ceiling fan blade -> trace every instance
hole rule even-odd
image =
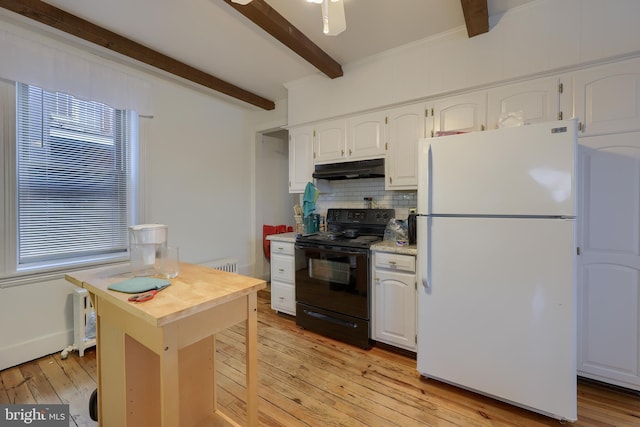
[[[325,0],[322,6],[323,20],[323,32],[327,35],[337,35],[345,30],[346,30],[346,21],[343,0]]]

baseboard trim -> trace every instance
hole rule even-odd
[[[73,328],[68,330],[59,332],[20,343],[5,347],[0,347],[0,353],[2,357],[0,361],[0,370],[6,369],[61,351],[73,342]]]

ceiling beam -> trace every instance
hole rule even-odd
[[[84,40],[95,44],[185,79],[242,101],[267,110],[272,110],[276,107],[274,102],[241,88],[133,41],[92,23],[48,4],[39,0],[0,0],[0,7],[6,9]]]
[[[488,11],[487,0],[461,0],[464,17],[469,38],[481,34],[489,32]]]
[[[254,23],[313,65],[319,70],[332,79],[343,76],[343,71],[341,65],[316,45],[306,36],[263,0],[254,0],[246,5],[242,5],[235,3],[230,0],[223,0]]]

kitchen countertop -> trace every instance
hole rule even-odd
[[[395,241],[391,241],[387,240],[379,243],[377,243],[371,246],[371,251],[394,253],[408,255],[417,255],[417,245],[398,246]]]
[[[293,232],[288,232],[286,233],[275,234],[269,235],[267,236],[267,240],[274,241],[280,241],[284,242],[295,243],[297,233]]]
[[[417,249],[416,245],[400,246],[396,245],[395,241],[382,241],[384,242],[377,243],[371,246],[372,251],[393,253],[409,255],[417,255]],[[267,236],[267,240],[295,243],[297,234],[294,232],[289,232],[287,233],[273,234]]]

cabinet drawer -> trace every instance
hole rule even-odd
[[[293,284],[295,279],[294,258],[293,256],[287,255],[272,254],[271,259],[271,281],[280,281]]]
[[[272,309],[290,314],[295,316],[295,289],[293,285],[275,282],[271,282],[271,303]]]
[[[270,244],[271,252],[272,256],[274,254],[294,255],[294,243],[275,241],[272,240]]]
[[[376,252],[375,257],[375,268],[382,268],[400,271],[415,272],[415,257],[411,255],[405,255],[381,252]]]

